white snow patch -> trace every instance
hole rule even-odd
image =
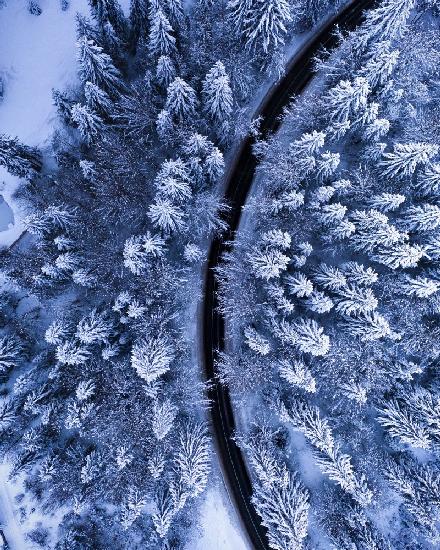
[[[25,1],[8,0],[7,4],[0,10],[0,74],[4,82],[4,96],[0,103],[0,132],[17,137],[27,145],[44,147],[48,144],[57,117],[56,110],[52,103],[52,88],[62,89],[75,84],[77,78],[75,18],[77,11],[88,15],[89,11],[87,0],[72,0],[68,10],[62,11],[58,0],[45,0],[41,2],[42,13],[39,17],[28,14]],[[20,179],[10,175],[4,168],[0,168],[0,192],[13,211],[14,223],[12,227],[0,232],[0,245],[9,246],[22,232],[21,220],[24,214],[18,203],[14,202],[13,195],[20,184]],[[3,225],[3,218],[0,222],[0,230]]]
[[[227,504],[228,498],[223,488],[218,485],[207,490],[206,496],[199,510],[200,516],[199,527],[195,528],[192,534],[190,542],[186,546],[186,550],[251,550],[240,532],[240,527],[234,524],[230,511],[228,509],[232,504]]]

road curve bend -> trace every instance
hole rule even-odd
[[[202,338],[201,345],[206,379],[212,382],[209,387],[208,396],[211,402],[210,412],[215,443],[225,482],[252,547],[259,550],[269,548],[266,528],[261,525],[261,521],[251,502],[252,488],[250,477],[243,454],[233,440],[235,425],[231,400],[227,388],[221,385],[216,378],[214,360],[217,352],[225,349],[225,321],[218,309],[217,293],[218,285],[213,271],[218,265],[224,252],[228,250],[239,225],[242,209],[253,181],[258,162],[252,151],[254,137],[247,137],[242,143],[225,177],[224,198],[231,208],[227,221],[228,227],[225,233],[211,242],[207,264],[200,332]],[[336,45],[334,33],[337,26],[351,30],[359,24],[363,11],[373,6],[375,0],[354,0],[348,4],[337,14],[321,26],[311,38],[292,58],[287,66],[285,74],[269,91],[255,114],[255,118],[261,117],[260,130],[263,136],[276,131],[280,125],[282,112],[293,96],[299,95],[305,88],[313,76],[313,59],[323,46],[330,48]]]

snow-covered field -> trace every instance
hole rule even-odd
[[[29,14],[26,8],[26,2],[13,0],[0,9],[0,74],[4,83],[4,96],[0,104],[0,132],[17,137],[26,144],[43,148],[49,143],[56,119],[56,110],[52,103],[52,88],[63,89],[75,84],[76,78],[75,14],[79,12],[88,13],[87,0],[72,0],[68,10],[62,11],[57,0],[45,0],[41,2],[42,14],[37,17]],[[0,192],[13,211],[13,217],[4,204],[0,204],[0,245],[9,246],[21,233],[22,208],[13,198],[14,193],[20,184],[19,178],[9,175],[4,168],[0,168]]]

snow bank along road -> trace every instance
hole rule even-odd
[[[267,532],[262,525],[251,502],[252,486],[243,455],[232,439],[235,428],[232,406],[228,391],[218,383],[215,377],[214,359],[217,350],[223,350],[225,341],[225,326],[224,319],[217,309],[218,301],[216,296],[217,286],[213,270],[232,241],[239,224],[242,209],[253,180],[258,161],[252,153],[253,138],[249,137],[243,141],[225,179],[225,199],[231,208],[228,218],[228,228],[221,238],[214,239],[210,248],[207,267],[201,329],[205,376],[213,382],[208,392],[212,405],[211,410],[212,426],[219,458],[227,485],[251,544],[256,549],[268,549]],[[312,61],[322,46],[331,47],[337,45],[333,34],[337,25],[347,29],[352,29],[359,23],[363,11],[373,6],[375,0],[355,0],[346,5],[338,14],[324,24],[290,61],[285,75],[267,94],[255,115],[262,118],[260,129],[264,136],[278,129],[283,108],[288,104],[292,96],[301,94],[313,76]]]

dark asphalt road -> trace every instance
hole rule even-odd
[[[216,381],[214,363],[216,351],[224,349],[225,339],[225,326],[223,316],[218,312],[217,285],[213,270],[218,264],[224,252],[228,250],[228,242],[232,241],[239,224],[242,208],[252,184],[258,162],[252,152],[253,138],[250,137],[244,140],[225,178],[225,199],[232,209],[228,217],[228,229],[221,239],[215,239],[211,244],[207,266],[201,329],[205,374],[207,379],[213,382],[208,396],[212,403],[211,411],[212,425],[217,450],[231,498],[235,501],[235,505],[250,542],[255,549],[269,549],[266,532],[251,502],[252,485],[243,455],[232,439],[235,428],[232,406],[228,390]],[[313,76],[312,61],[322,46],[329,48],[336,46],[335,39],[332,34],[337,24],[343,29],[352,29],[359,23],[363,10],[370,8],[374,4],[374,0],[355,0],[348,5],[338,14],[322,26],[291,60],[283,77],[267,94],[255,115],[262,117],[261,131],[263,136],[278,129],[283,108],[288,104],[292,96],[301,94]]]

